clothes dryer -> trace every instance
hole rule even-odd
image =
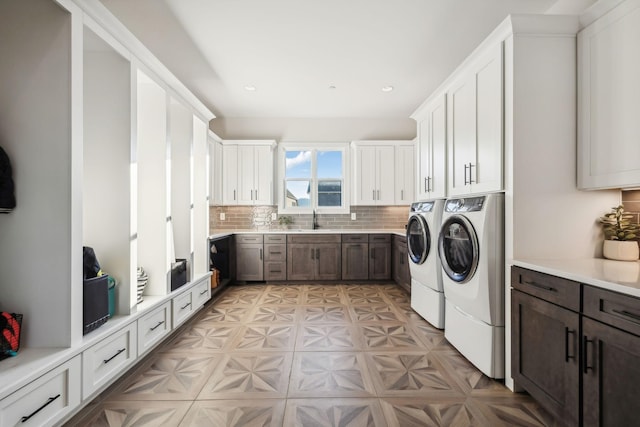
[[[442,281],[442,273],[437,249],[438,235],[440,228],[444,201],[443,199],[412,203],[406,232],[411,278],[411,307],[426,320],[436,328],[443,329],[445,324],[445,302]]]
[[[442,217],[442,225],[438,242],[438,247],[443,273],[442,278],[445,297],[445,338],[485,374],[492,378],[504,378],[504,196],[501,192],[483,195],[446,200]]]

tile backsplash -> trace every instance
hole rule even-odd
[[[356,213],[356,220],[351,220],[351,214],[325,214],[321,213],[317,215],[317,223],[321,229],[404,229],[407,222],[410,206],[351,206],[351,213]],[[277,220],[272,220],[272,213],[278,213],[277,206],[211,206],[210,211],[210,233],[223,230],[248,229],[263,230],[282,229]],[[289,229],[312,229],[312,214],[286,214],[292,217],[294,223],[289,225]],[[219,220],[222,212],[225,216],[225,220]]]
[[[625,211],[631,213],[635,214],[635,221],[636,223],[640,222],[640,190],[628,190],[626,191],[622,191],[622,204],[624,205]]]

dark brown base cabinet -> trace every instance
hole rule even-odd
[[[387,234],[371,234],[369,237],[369,280],[391,280],[391,235]]]
[[[393,269],[393,278],[396,283],[408,291],[410,291],[411,285],[410,269],[409,267],[408,250],[406,241],[406,237],[395,235],[393,237],[393,261],[392,265]]]
[[[237,269],[236,276],[236,280],[241,281],[262,281],[264,278],[263,251],[263,234],[243,234],[236,236],[236,265]]]
[[[341,260],[341,236],[329,234],[323,235],[297,235],[287,235],[287,280],[298,280],[302,281],[311,280],[340,280],[342,275]]]
[[[517,385],[528,391],[539,403],[556,416],[558,421],[570,426],[623,426],[640,425],[640,299],[518,267],[512,267],[512,375]]]
[[[379,280],[386,281],[391,279],[391,235],[379,234],[344,234],[342,237],[342,280]]]

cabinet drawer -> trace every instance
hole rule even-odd
[[[264,242],[265,244],[270,243],[286,243],[286,235],[284,234],[268,234],[264,235]]]
[[[53,425],[60,420],[81,403],[81,356],[78,355],[8,396],[0,401],[0,426],[48,426]]]
[[[198,284],[193,287],[191,291],[193,304],[195,310],[202,306],[211,298],[210,280],[204,280]]]
[[[164,337],[170,333],[171,329],[171,306],[170,302],[167,302],[153,311],[141,317],[138,321],[138,354],[141,355],[145,353],[150,349]]]
[[[640,299],[638,298],[603,289],[593,287],[585,285],[583,295],[583,311],[584,315],[640,336]]]
[[[533,271],[519,267],[512,266],[511,284],[514,288],[526,293],[577,312],[580,311],[580,284],[573,281]]]
[[[342,242],[345,243],[367,243],[368,241],[368,235],[366,234],[343,234],[342,237]]]
[[[95,391],[120,373],[128,366],[135,361],[137,354],[136,350],[137,342],[136,334],[137,332],[137,323],[133,322],[124,329],[115,333],[89,348],[82,353],[82,360],[83,370],[82,374],[83,392],[83,399],[87,398]]]
[[[237,243],[263,243],[263,235],[261,234],[239,234],[235,236],[236,242]]]
[[[264,270],[265,280],[269,281],[278,280],[286,280],[286,262],[277,261],[275,262],[265,262],[265,268]]]
[[[264,257],[264,261],[286,261],[286,244],[265,244],[264,249],[265,254]]]
[[[369,236],[368,234],[369,242],[372,243],[386,243],[391,242],[391,235],[387,234],[370,234]]]
[[[172,299],[172,307],[173,329],[174,329],[185,321],[191,314],[194,310],[193,301],[193,297],[192,292],[186,292]]]
[[[341,234],[320,234],[316,235],[304,234],[288,234],[287,237],[287,242],[290,243],[341,243]]]

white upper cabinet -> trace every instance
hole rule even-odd
[[[273,164],[274,160],[273,149],[276,141],[248,141],[240,143],[233,141],[225,141],[223,147],[223,205],[273,205]]]
[[[414,202],[415,196],[415,171],[416,167],[415,156],[415,142],[409,144],[396,146],[395,183],[395,203],[399,205],[408,205]]]
[[[585,189],[640,187],[640,78],[640,47],[640,0],[627,0],[583,29],[578,35],[578,118],[578,188]]]
[[[473,61],[453,80],[447,93],[448,173],[448,196],[503,190],[503,43],[497,43]]]
[[[223,205],[238,205],[238,145],[223,145],[222,150],[222,156],[223,160],[222,163],[223,201]]]
[[[357,141],[352,143],[354,150],[353,173],[354,205],[404,205],[412,203],[414,197],[415,175],[415,143],[411,141]]]
[[[417,122],[418,156],[417,169],[418,167],[416,200],[426,200],[446,197],[446,97],[443,93],[427,103],[423,109],[412,116]]]
[[[394,160],[394,145],[357,145],[355,149],[355,166],[354,170],[355,200],[355,205],[392,205],[395,203]]]
[[[211,132],[209,132],[210,177],[210,205],[214,206],[223,205],[223,147],[222,142],[213,137]]]

